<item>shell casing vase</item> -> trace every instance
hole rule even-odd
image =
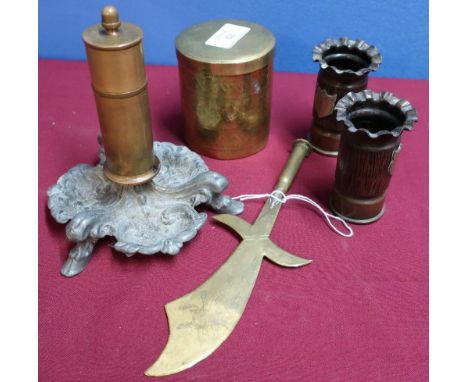
[[[402,147],[401,142],[401,133],[406,130],[410,131],[417,120],[417,115],[415,110],[408,101],[400,99],[388,92],[376,93],[368,90],[357,93],[349,93],[336,104],[337,120],[345,125],[341,139],[335,175],[334,189],[330,199],[330,207],[337,214],[350,222],[364,224],[376,221],[383,215],[385,197],[395,168],[395,164]]]
[[[367,88],[368,74],[372,71],[376,71],[382,61],[382,57],[374,46],[368,44],[362,40],[355,40],[347,38],[328,39],[316,46],[313,51],[313,60],[319,62],[320,68],[317,78],[314,101],[312,126],[308,135],[314,150],[322,154],[337,157],[342,129],[342,125],[337,122],[335,108],[336,103],[349,92],[358,92]]]

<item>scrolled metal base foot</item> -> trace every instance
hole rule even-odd
[[[82,242],[76,244],[71,250],[66,261],[63,265],[61,269],[61,275],[68,277],[72,277],[82,272],[89,262],[90,261],[92,252],[94,248],[95,242],[90,240]]]
[[[68,239],[76,243],[61,270],[61,274],[67,277],[72,277],[82,272],[89,262],[96,242],[106,236],[113,236],[116,240],[114,248],[130,257],[136,253],[151,255],[159,252],[172,255],[177,254],[185,242],[193,238],[206,220],[207,214],[196,212],[195,207],[204,203],[209,205],[219,213],[240,214],[243,210],[243,203],[222,194],[229,182],[223,175],[209,170],[201,157],[183,146],[176,146],[170,143],[154,142],[153,151],[159,158],[161,165],[158,175],[150,182],[137,186],[121,186],[111,181],[104,175],[103,166],[105,158],[101,148],[99,165],[94,166],[79,164],[60,177],[57,183],[48,190],[48,206],[54,219],[60,223],[67,223],[66,234]]]

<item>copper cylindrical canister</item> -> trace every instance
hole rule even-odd
[[[148,181],[156,175],[159,165],[159,161],[153,154],[153,142],[151,126],[147,90],[147,81],[144,65],[142,42],[143,34],[141,29],[135,25],[119,21],[117,10],[111,6],[105,6],[102,11],[102,24],[92,26],[85,30],[83,34],[100,124],[103,144],[106,156],[104,167],[104,172],[109,179],[120,184],[129,185],[137,185]]]
[[[258,24],[237,20],[215,20],[193,26],[180,33],[176,41],[176,53],[178,58],[185,140],[188,146],[198,153],[220,159],[232,159],[245,157],[253,154],[264,148],[268,139],[270,115],[273,57],[275,45],[275,39],[272,33]]]
[[[375,93],[369,90],[356,93],[349,93],[336,104],[337,120],[343,124],[343,128],[336,168],[334,189],[330,199],[331,210],[350,222],[365,224],[378,220],[384,214],[384,201],[387,189],[394,171],[396,161],[401,149],[401,135],[404,130],[412,130],[413,123],[417,121],[416,112],[408,101],[399,99],[387,92]]]
[[[358,92],[367,88],[369,71],[376,71],[383,59],[375,47],[361,40],[354,40],[346,38],[328,39],[313,48],[313,60],[319,62],[320,68],[317,79],[315,93],[312,125],[310,131],[309,138],[314,149],[321,154],[337,157],[341,133],[341,128],[336,119],[335,106],[339,99],[349,92]]]

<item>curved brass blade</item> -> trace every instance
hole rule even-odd
[[[264,256],[281,266],[290,267],[298,267],[312,262],[283,251],[268,239],[282,204],[269,197],[255,223],[251,225],[237,217],[229,215],[217,215],[215,219],[231,227],[244,239],[225,263],[203,284],[188,294],[166,305],[166,313],[168,317],[170,334],[167,344],[157,361],[144,373],[148,376],[161,376],[173,374],[186,369],[209,356],[213,352],[224,342],[234,329],[244,310],[253,288]],[[305,140],[300,139],[295,142],[293,150],[280,176],[275,189],[283,192],[287,191],[303,160],[310,152],[310,144]]]
[[[250,241],[243,241],[225,263],[204,283],[188,294],[167,304],[166,309],[170,332],[167,344],[157,361],[144,373],[148,376],[160,376],[169,375],[186,369],[207,357],[218,348],[233,331],[243,312],[253,289],[265,251],[258,249],[258,242]]]
[[[285,267],[300,267],[311,263],[313,260],[303,258],[292,254],[282,249],[269,240],[265,244],[265,256],[271,261],[278,265]]]
[[[248,237],[251,230],[252,226],[244,220],[237,216],[230,214],[221,214],[213,216],[213,219],[226,225],[239,234],[243,238]]]

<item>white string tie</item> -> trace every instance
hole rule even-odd
[[[338,234],[344,237],[352,237],[354,233],[353,229],[349,226],[345,220],[338,216],[332,214],[324,210],[318,203],[311,199],[303,195],[298,194],[294,194],[286,195],[281,190],[276,190],[271,193],[261,194],[245,194],[234,197],[232,199],[243,201],[248,200],[267,198],[271,198],[277,202],[284,204],[290,200],[297,200],[302,201],[311,205],[317,209],[321,213],[325,219],[329,227]],[[337,220],[346,228],[348,232],[342,231],[334,225],[331,219]]]

